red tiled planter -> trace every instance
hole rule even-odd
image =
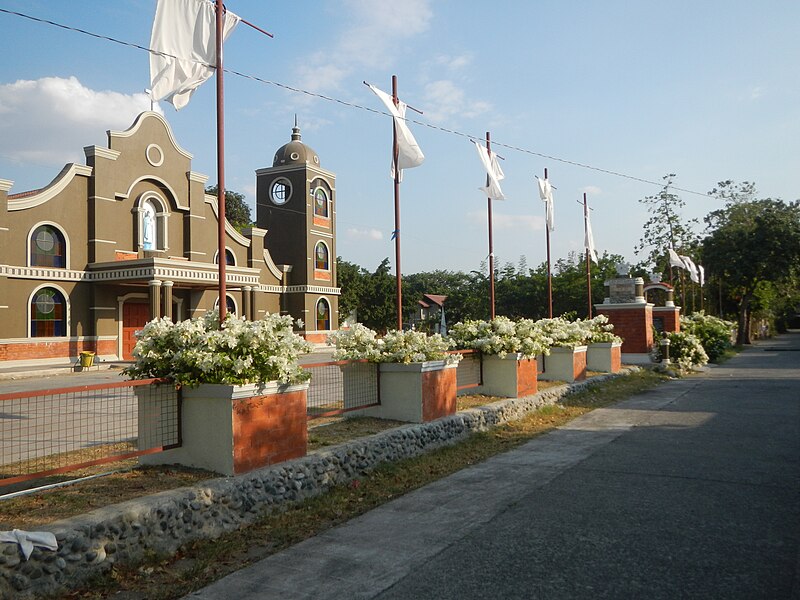
[[[294,458],[305,456],[307,449],[307,397],[308,383],[293,385],[281,385],[270,381],[262,387],[254,384],[239,386],[208,384],[182,390],[181,424],[182,430],[182,447],[139,458],[143,464],[176,464],[206,469],[226,475],[235,475]]]
[[[544,373],[539,374],[539,379],[546,380],[552,380],[570,382],[582,380],[586,378],[587,365],[586,359],[587,353],[587,346],[579,346],[575,348],[555,347],[550,348],[550,354],[543,358]]]
[[[612,343],[597,343],[589,344],[587,348],[587,369],[592,371],[612,373],[616,373],[620,371],[621,367],[621,342]]]
[[[481,393],[494,396],[517,398],[535,394],[538,390],[537,363],[536,359],[524,359],[521,354],[514,353],[501,358],[496,355],[483,355],[483,384],[477,389]]]

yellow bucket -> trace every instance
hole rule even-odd
[[[93,366],[93,362],[95,353],[90,351],[81,351],[80,354],[80,367],[87,368]]]

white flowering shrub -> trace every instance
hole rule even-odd
[[[444,360],[449,364],[460,361],[461,355],[447,353],[452,343],[438,334],[429,335],[418,331],[390,331],[382,338],[378,338],[376,332],[360,324],[354,324],[350,329],[337,331],[328,337],[328,344],[336,347],[333,357],[336,360],[365,360],[378,363],[408,363],[440,360]]]
[[[554,347],[562,347],[573,348],[587,344],[587,327],[581,321],[570,321],[561,317],[549,319],[542,319],[536,322],[536,325],[550,341],[550,345]]]
[[[681,330],[691,334],[698,338],[711,361],[716,360],[733,346],[732,339],[737,324],[704,313],[704,310],[690,315],[680,317],[680,326]]]
[[[592,319],[584,320],[579,322],[585,331],[585,343],[589,344],[594,343],[621,343],[623,339],[613,333],[614,325],[608,322],[608,317],[602,313]]]
[[[138,340],[133,351],[135,364],[123,371],[133,379],[154,378],[167,378],[180,385],[195,386],[204,383],[236,385],[272,381],[295,383],[307,380],[310,375],[296,363],[300,356],[311,351],[312,345],[293,331],[293,318],[269,313],[262,320],[250,321],[231,315],[219,327],[219,316],[216,309],[199,318],[174,323],[166,318],[151,320],[137,335]]]
[[[709,359],[705,351],[699,338],[692,334],[685,332],[672,332],[667,334],[667,336],[670,342],[668,351],[670,360],[673,364],[677,364],[680,369],[684,371],[691,371],[693,367],[707,364]],[[660,344],[656,343],[654,350],[656,356],[656,360],[661,360],[662,357]]]
[[[515,322],[508,318],[501,316],[488,321],[470,320],[457,323],[450,329],[449,335],[455,346],[462,349],[475,349],[487,354],[492,354],[504,358],[507,354],[520,353],[526,358],[532,358],[539,354],[548,354],[551,341],[536,324],[533,320],[525,319]]]

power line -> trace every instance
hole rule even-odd
[[[192,59],[186,59],[152,49],[138,44],[99,34],[53,21],[6,9],[0,7],[0,13],[4,13],[102,40],[138,49],[153,54],[181,60],[189,60],[213,69],[216,66]],[[384,116],[393,117],[389,113],[352,102],[333,97],[230,69],[224,69],[224,72],[246,79],[338,104],[348,107]],[[525,154],[581,168],[650,185],[663,187],[663,183],[579,162],[492,140],[492,144]],[[487,141],[481,136],[477,136],[414,119],[406,118],[405,121],[430,129],[471,140]],[[669,186],[674,190],[704,197],[708,197],[707,193],[675,186]]]

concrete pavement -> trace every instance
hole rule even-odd
[[[597,410],[520,448],[445,478],[229,576],[189,596],[196,599],[301,598],[699,598],[800,598],[800,334],[792,334],[766,341],[702,375],[674,381],[609,408]]]

